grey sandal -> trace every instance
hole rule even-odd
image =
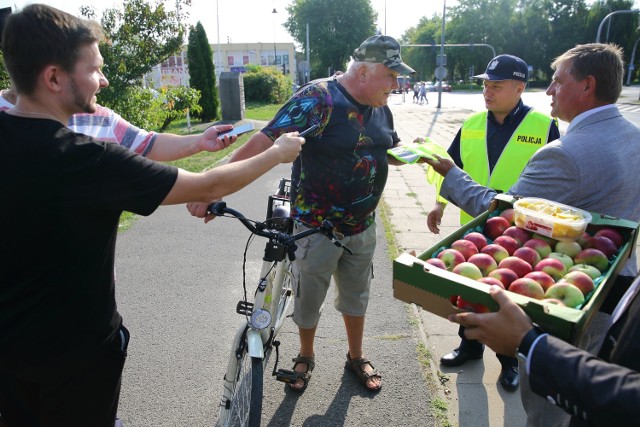
[[[306,357],[298,355],[298,356],[292,359],[294,363],[292,371],[294,371],[297,377],[295,381],[289,385],[290,389],[296,392],[301,393],[305,391],[308,385],[311,378],[311,374],[315,367],[315,362],[314,357]],[[304,372],[298,372],[294,370],[298,364],[306,364],[307,368]],[[295,386],[298,378],[303,380],[303,386],[299,388]]]

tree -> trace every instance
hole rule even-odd
[[[247,71],[244,75],[243,80],[244,84],[245,100],[249,102],[254,102],[278,104],[286,101],[292,94],[291,80],[280,72],[276,67],[262,67],[255,65],[251,65],[247,67]]]
[[[0,49],[0,88],[7,88],[11,85],[9,77],[5,67],[4,64],[2,51]]]
[[[142,77],[152,70],[153,66],[160,63],[179,50],[183,43],[187,25],[183,23],[186,17],[183,7],[190,5],[190,0],[174,0],[174,10],[168,10],[163,0],[159,0],[153,7],[144,0],[123,0],[122,7],[105,10],[100,21],[103,27],[107,41],[99,45],[104,61],[104,71],[110,86],[100,91],[99,102],[113,109],[127,119],[139,113],[138,109],[145,109],[144,105],[132,105],[129,94],[132,88],[142,85]],[[95,19],[95,12],[92,7],[82,6],[81,14],[90,19]]]
[[[306,40],[306,28],[309,24],[309,37],[312,78],[325,76],[337,70],[344,70],[349,59],[354,50],[367,38],[375,34],[375,23],[377,16],[372,7],[369,0],[349,0],[348,5],[348,13],[345,12],[345,0],[295,0],[287,8],[289,16],[284,25],[288,32],[300,45],[305,46]]]
[[[204,121],[209,121],[218,118],[218,108],[219,104],[216,84],[215,67],[213,63],[213,54],[205,31],[200,21],[198,21],[195,27],[190,27],[189,34],[189,40],[187,53],[189,66],[190,82],[191,87],[199,90],[201,94],[199,104],[201,108],[200,118]]]
[[[201,107],[198,102],[200,97],[198,89],[181,86],[176,87],[165,87],[160,90],[160,97],[162,101],[160,112],[160,116],[162,120],[162,124],[159,129],[160,132],[164,132],[170,123],[175,120],[184,117],[188,111],[198,115],[201,111]]]

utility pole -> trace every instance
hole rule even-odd
[[[444,61],[444,50],[445,30],[445,26],[446,4],[446,0],[443,0],[443,14],[442,19],[441,42],[441,47],[440,52],[443,63]],[[438,94],[438,101],[437,108],[440,109],[441,107],[442,85],[443,76],[439,79],[440,83]],[[444,68],[444,64],[439,65]]]

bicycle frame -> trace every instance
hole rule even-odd
[[[218,425],[227,425],[229,418],[233,416],[231,404],[240,382],[249,378],[240,378],[242,368],[240,364],[244,359],[243,351],[253,360],[258,359],[262,361],[263,369],[268,361],[275,338],[283,324],[293,295],[291,284],[290,262],[282,248],[277,246],[273,241],[268,241],[265,246],[265,255],[252,303],[240,301],[236,311],[246,316],[246,321],[237,329],[232,346],[225,375]],[[272,218],[277,207],[289,207],[288,192],[284,187],[287,181],[282,180],[280,186],[279,195],[269,196],[267,218]],[[270,224],[287,230],[291,224],[284,222],[280,224]]]
[[[229,214],[242,222],[253,234],[268,238],[264,254],[260,278],[253,296],[253,302],[243,300],[238,303],[236,311],[245,316],[245,322],[237,329],[224,378],[223,396],[221,400],[218,425],[227,426],[229,422],[239,421],[241,425],[259,426],[261,414],[264,367],[267,363],[272,349],[276,348],[276,357],[272,374],[277,380],[289,383],[295,382],[300,375],[292,370],[278,369],[278,349],[279,343],[276,338],[285,319],[290,304],[294,297],[292,285],[291,260],[295,259],[295,241],[315,233],[321,233],[337,246],[351,251],[342,245],[333,230],[333,225],[325,219],[320,227],[311,227],[292,236],[293,223],[289,218],[288,206],[289,202],[288,188],[289,180],[282,179],[278,194],[269,196],[266,223],[255,223],[244,217],[241,213],[228,208],[223,201],[210,206],[210,212],[220,216]]]

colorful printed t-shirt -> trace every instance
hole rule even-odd
[[[274,118],[262,131],[274,141],[283,133],[304,130],[315,124],[320,124],[320,128],[306,137],[301,153],[292,166],[292,217],[315,226],[320,225],[324,219],[329,219],[344,235],[354,235],[363,231],[373,223],[375,210],[387,180],[388,170],[387,149],[392,148],[400,141],[394,129],[392,114],[387,106],[375,108],[360,104],[354,100],[335,78],[314,81],[300,89],[279,111]]]

